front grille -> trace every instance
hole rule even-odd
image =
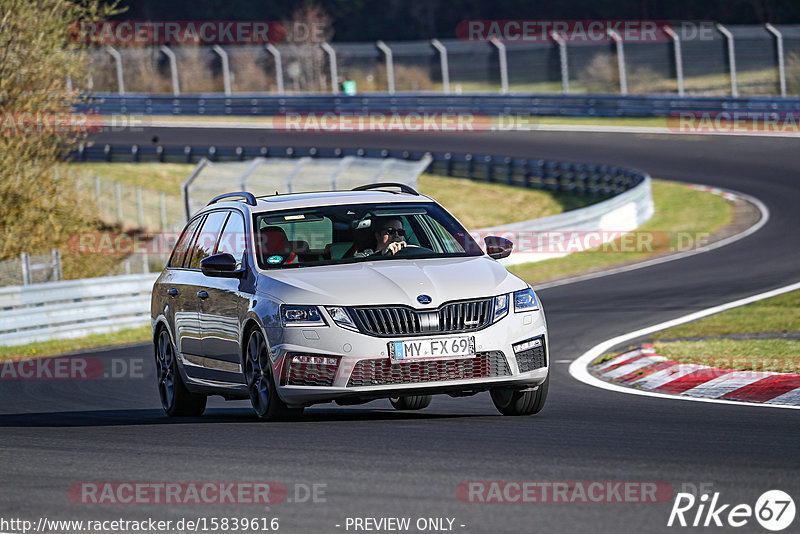
[[[351,307],[352,315],[360,331],[365,334],[382,337],[405,335],[419,335],[468,332],[479,330],[490,324],[492,312],[492,298],[448,303],[436,310],[415,310],[411,308],[399,306],[389,307]]]
[[[518,366],[521,373],[545,367],[546,365],[546,360],[544,342],[543,338],[541,345],[518,353],[516,355]]]
[[[347,383],[347,387],[370,386],[396,384],[418,383],[438,381],[461,380],[507,376],[511,374],[506,358],[501,351],[479,353],[473,358],[441,360],[399,362],[386,359],[379,359],[361,360],[357,362]]]

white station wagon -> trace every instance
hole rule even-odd
[[[461,397],[488,390],[497,409],[504,415],[529,415],[539,412],[546,402],[549,380],[548,338],[544,313],[533,288],[496,261],[511,254],[512,242],[499,237],[486,237],[485,252],[455,218],[432,199],[402,184],[373,184],[346,191],[285,194],[257,198],[246,191],[218,196],[188,222],[153,290],[151,310],[159,393],[165,412],[171,416],[203,414],[209,394],[231,399],[250,399],[258,418],[271,419],[301,414],[305,406],[333,401],[344,406],[387,397],[398,410],[423,409],[435,393]]]

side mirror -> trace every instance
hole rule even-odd
[[[246,270],[242,269],[236,269],[236,259],[229,253],[220,253],[208,257],[201,260],[201,270],[204,275],[212,277],[241,278]]]
[[[487,254],[494,259],[501,259],[509,256],[513,248],[513,242],[504,238],[496,236],[487,236],[484,240],[486,247]]]

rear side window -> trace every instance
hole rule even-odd
[[[217,248],[216,253],[229,253],[236,259],[237,263],[236,269],[241,269],[243,266],[243,260],[246,243],[244,221],[242,215],[237,212],[232,212],[222,232]]]
[[[200,221],[204,218],[198,217],[190,223],[184,231],[174,250],[169,262],[169,267],[175,268],[179,268],[183,266],[185,256]]]
[[[229,211],[215,211],[208,214],[191,249],[191,258],[189,261],[188,268],[193,269],[200,269],[200,263],[203,259],[212,255],[226,219],[228,215]]]

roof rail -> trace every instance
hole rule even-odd
[[[257,201],[255,197],[252,193],[246,192],[233,192],[229,193],[223,194],[212,199],[207,205],[210,205],[227,198],[234,197],[242,197],[246,199],[247,204],[253,206],[257,206]]]
[[[353,188],[352,191],[363,191],[376,189],[380,189],[386,187],[395,187],[399,188],[403,192],[417,196],[421,196],[416,190],[406,184],[389,182],[383,182],[379,183],[367,184]]]

